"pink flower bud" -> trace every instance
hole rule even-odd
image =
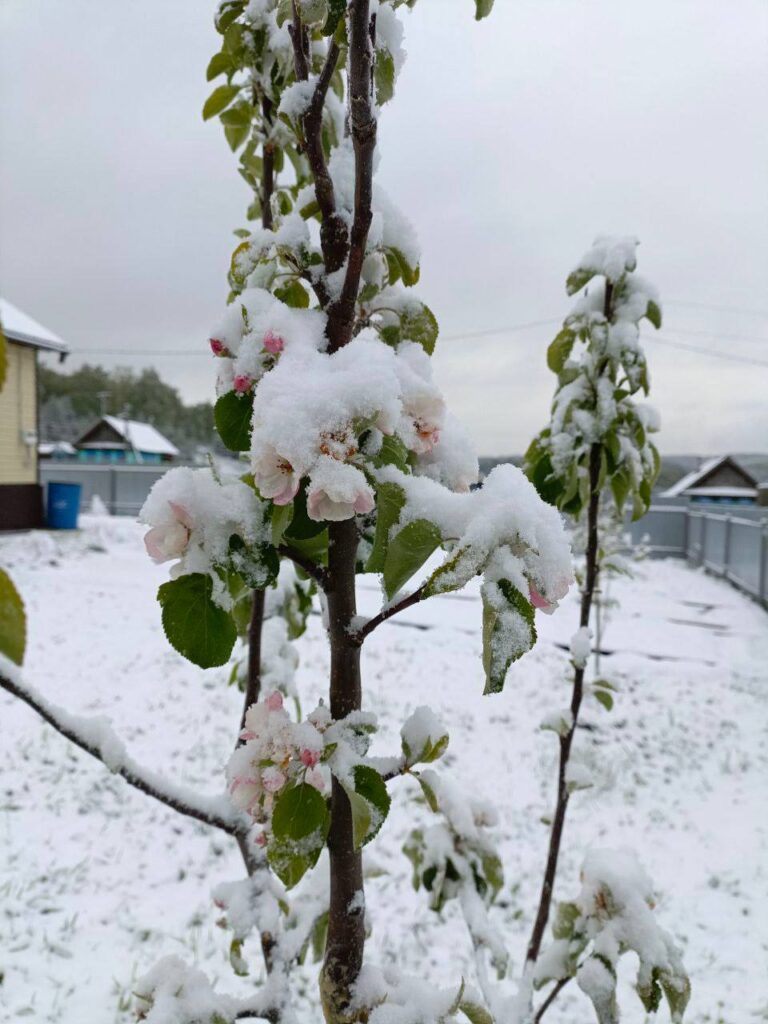
[[[243,374],[239,375],[235,375],[233,383],[234,389],[238,394],[244,394],[250,392],[252,385],[252,381],[249,376]]]
[[[273,355],[277,355],[284,350],[284,339],[270,330],[265,335],[263,341],[264,349]]]
[[[549,608],[550,604],[539,592],[533,585],[530,585],[529,590],[529,598],[534,608],[545,610]]]
[[[220,340],[212,337],[209,341],[211,350],[215,356],[227,356],[230,354],[225,344]]]
[[[301,760],[305,767],[313,768],[319,761],[319,753],[308,749],[303,749],[301,752]]]
[[[283,699],[282,694],[278,691],[273,691],[265,700],[265,705],[269,710],[274,712],[282,709],[283,705]]]
[[[254,837],[254,844],[260,847],[265,847],[267,844],[267,837],[266,833],[262,832]]]

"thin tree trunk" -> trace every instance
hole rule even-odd
[[[320,991],[327,1024],[339,1024],[354,1019],[349,1012],[351,989],[362,967],[365,936],[364,927],[362,852],[354,848],[353,827],[350,803],[342,786],[334,777],[332,785],[331,824],[328,840],[331,883],[328,934]],[[360,647],[351,633],[351,623],[356,614],[355,565],[358,537],[354,519],[330,525],[328,610],[331,657],[330,692],[330,711],[336,721],[361,708]]]

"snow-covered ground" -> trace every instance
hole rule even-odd
[[[643,562],[632,579],[612,585],[621,603],[605,633],[602,673],[622,688],[612,713],[589,706],[577,747],[599,781],[572,799],[557,895],[575,896],[581,857],[590,844],[634,849],[659,886],[658,919],[681,943],[694,987],[688,1018],[694,1024],[748,1024],[768,1020],[768,615],[724,584],[673,562]],[[234,979],[226,960],[230,934],[217,927],[210,889],[243,873],[233,841],[151,802],[42,724],[31,711],[3,693],[0,741],[0,1020],[95,1024],[128,1021],[132,981],[168,952],[196,962],[231,992],[244,992],[253,981]],[[125,520],[86,517],[84,531],[69,535],[37,534],[0,538],[0,557],[26,598],[30,622],[26,677],[48,697],[76,712],[109,714],[131,753],[175,779],[219,791],[241,704],[239,694],[226,686],[226,670],[199,671],[179,657],[164,640],[154,592],[167,573],[144,557],[139,527]],[[541,641],[511,672],[503,695],[483,698],[479,600],[470,592],[436,599],[381,628],[365,647],[365,705],[379,714],[382,727],[375,753],[397,753],[399,725],[415,706],[428,702],[450,726],[451,744],[443,766],[498,804],[506,883],[495,913],[518,967],[530,926],[547,835],[540,818],[552,807],[555,739],[537,728],[545,713],[567,704],[567,643],[577,619],[574,598],[552,617],[538,616]],[[456,909],[449,904],[441,918],[425,909],[424,893],[412,892],[409,863],[399,850],[410,827],[429,816],[411,780],[395,782],[393,812],[369,852],[368,906],[373,926],[367,955],[447,986],[472,975],[469,941]],[[326,658],[319,618],[300,641],[300,688],[307,709],[322,695]],[[583,995],[568,987],[546,1018],[554,1024],[591,1024],[593,1014]],[[628,987],[633,965],[627,962],[623,1020],[637,1024],[646,1017]],[[380,597],[372,577],[362,583],[363,613],[373,613]],[[312,993],[316,968],[307,964],[300,977]]]

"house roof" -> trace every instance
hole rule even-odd
[[[729,455],[712,457],[706,460],[695,470],[685,475],[660,495],[665,498],[677,497],[694,490],[699,494],[716,492],[722,495],[728,493],[741,494],[744,490],[744,486],[734,485],[720,485],[716,488],[704,486],[700,487],[696,486],[723,464],[729,463],[733,466],[743,475],[746,487],[753,477]],[[752,486],[757,486],[754,480]]]
[[[37,348],[58,352],[65,356],[69,351],[69,346],[65,341],[8,301],[0,297],[0,320],[4,335],[10,340]]]
[[[150,424],[109,415],[105,415],[99,422],[105,422],[120,436],[125,439],[126,445],[139,452],[171,456],[179,456],[179,451],[175,445]],[[88,447],[105,448],[110,446],[108,442],[96,441],[83,443],[79,441],[75,443],[80,447]],[[91,427],[82,437],[85,438],[92,433],[95,427]]]

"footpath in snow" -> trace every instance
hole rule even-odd
[[[601,674],[620,687],[613,712],[589,705],[578,741],[579,756],[596,783],[571,801],[557,896],[568,899],[578,891],[578,866],[590,845],[633,849],[657,883],[659,920],[680,941],[694,988],[687,1018],[693,1024],[751,1024],[768,1020],[768,614],[726,585],[675,562],[646,562],[637,565],[635,578],[610,585],[621,606],[612,612],[604,636]],[[0,744],[0,1023],[106,1024],[130,1021],[131,984],[161,956],[172,952],[199,964],[224,989],[243,994],[254,981],[234,978],[226,957],[231,934],[217,927],[210,889],[243,874],[233,840],[151,802],[53,732],[20,703],[3,693]],[[213,793],[220,789],[240,710],[240,695],[226,685],[226,669],[203,672],[182,660],[166,643],[154,594],[167,573],[143,556],[142,530],[129,521],[87,516],[79,534],[0,537],[0,563],[9,568],[28,605],[29,635],[26,677],[48,698],[80,714],[107,714],[133,756],[179,782]],[[506,880],[495,915],[519,968],[539,884],[547,831],[541,820],[553,801],[555,740],[537,727],[546,714],[568,703],[567,646],[577,622],[573,597],[552,617],[537,616],[541,642],[512,669],[503,695],[483,697],[479,600],[472,588],[416,607],[376,632],[365,649],[365,704],[381,718],[375,754],[397,751],[399,725],[417,705],[429,703],[450,728],[451,742],[443,767],[497,804]],[[474,974],[464,923],[449,903],[441,918],[425,909],[424,893],[410,888],[410,864],[400,850],[408,831],[429,816],[410,779],[393,787],[393,811],[368,853],[369,956],[448,986]],[[323,693],[327,657],[318,616],[298,644],[303,705],[309,709]],[[592,1010],[583,996],[567,988],[546,1018],[554,1024],[592,1024]],[[381,598],[372,576],[361,581],[361,612],[373,615]],[[637,1024],[646,1019],[638,1001],[627,994],[623,1021]],[[307,963],[300,975],[308,988],[315,983],[316,967]],[[634,964],[625,964],[627,987]]]

